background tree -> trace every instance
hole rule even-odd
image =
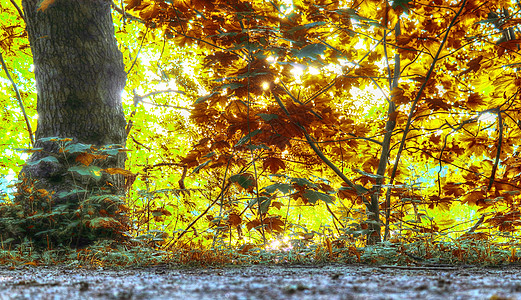
[[[384,238],[389,239],[392,223],[398,237],[404,225],[422,233],[438,231],[440,227],[424,212],[419,212],[417,202],[428,207],[446,209],[456,203],[477,204],[482,212],[487,211],[503,221],[516,214],[513,204],[520,201],[518,176],[511,169],[498,176],[497,167],[513,159],[503,151],[516,149],[516,139],[520,134],[518,120],[519,92],[515,68],[519,57],[514,27],[520,22],[509,12],[508,4],[491,1],[387,1],[343,1],[321,2],[306,1],[246,2],[242,1],[214,2],[199,1],[170,3],[162,0],[128,1],[127,9],[133,10],[154,30],[161,30],[165,37],[178,45],[201,49],[205,67],[210,69],[214,80],[207,87],[210,93],[195,102],[191,117],[205,136],[182,161],[189,167],[220,169],[219,177],[236,184],[250,198],[247,206],[257,208],[256,214],[244,222],[248,228],[281,229],[286,226],[273,199],[287,193],[298,205],[333,204],[334,195],[356,207],[340,204],[337,211],[329,210],[340,232],[365,233],[368,245],[381,241],[381,228],[385,224]],[[242,224],[245,210],[239,209],[232,196],[221,203],[236,221],[233,226]],[[495,114],[494,125],[484,126],[481,117],[485,114]],[[354,219],[361,218],[359,230],[347,230],[345,225]],[[417,189],[414,184],[424,185],[428,180],[436,184],[426,189]],[[409,209],[413,211],[414,219],[407,217]],[[318,174],[318,180],[307,180]],[[364,94],[374,99],[361,99]],[[271,172],[276,176],[262,177]],[[498,34],[504,37],[496,43]],[[276,174],[285,169],[285,175]],[[484,82],[493,83],[486,88]]]
[[[124,167],[125,155],[119,151],[124,147],[126,138],[125,129],[126,124],[121,102],[121,93],[125,85],[126,77],[122,56],[116,42],[110,4],[106,1],[68,0],[44,1],[28,0],[22,1],[33,58],[37,90],[37,103],[38,121],[36,135],[35,151],[20,174],[21,183],[18,201],[23,204],[25,213],[30,216],[39,213],[53,213],[57,206],[70,212],[49,223],[49,218],[41,218],[41,226],[47,226],[51,229],[69,228],[68,233],[81,232],[70,238],[78,243],[84,243],[96,238],[98,229],[107,230],[110,234],[123,228],[124,220],[118,215],[121,207],[116,197],[103,197],[94,199],[90,196],[103,194],[112,195],[121,194],[123,187],[120,176]],[[43,228],[34,228],[36,233]]]

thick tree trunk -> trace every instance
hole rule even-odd
[[[125,156],[123,152],[105,157],[95,150],[112,145],[125,145],[125,120],[120,97],[126,80],[122,55],[117,46],[109,0],[56,0],[46,8],[39,7],[40,0],[22,0],[33,58],[38,98],[37,103],[38,121],[36,133],[36,146],[40,151],[34,152],[19,176],[23,181],[16,201],[23,206],[26,216],[37,213],[52,214],[55,207],[67,207],[71,215],[62,218],[59,225],[55,217],[40,222],[43,227],[25,233],[32,235],[52,228],[59,232],[59,226],[69,226],[77,237],[76,243],[85,244],[109,232],[121,230],[125,223],[121,213],[123,205],[115,200],[114,195],[121,192],[121,175],[111,175],[98,170],[124,167]],[[70,170],[73,166],[93,170],[93,177]],[[89,199],[89,197],[103,193],[112,197]],[[76,222],[76,227],[64,223]],[[49,140],[48,137],[58,137],[58,140]],[[56,243],[64,243],[58,237]],[[84,145],[93,145],[91,149]]]

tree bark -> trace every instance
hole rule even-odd
[[[111,234],[125,227],[122,211],[123,204],[112,198],[89,200],[92,195],[116,195],[122,191],[122,176],[99,172],[101,177],[81,175],[70,170],[72,166],[108,168],[124,168],[125,156],[123,151],[108,157],[101,156],[100,149],[117,145],[124,147],[126,141],[125,128],[126,124],[120,96],[126,81],[122,54],[117,47],[110,7],[111,0],[56,0],[47,7],[39,7],[40,0],[23,0],[28,35],[33,56],[37,93],[37,107],[38,117],[35,147],[40,149],[33,154],[19,176],[21,180],[17,201],[23,208],[26,217],[38,213],[50,215],[57,206],[67,207],[70,214],[57,223],[56,216],[41,221],[41,228],[25,231],[29,235],[51,229],[58,231],[60,226],[73,227],[72,234],[76,235],[76,244],[87,244],[96,239],[96,235]],[[92,153],[93,162],[80,158]],[[72,145],[80,145],[81,151],[73,151]],[[70,226],[71,222],[79,223],[76,227]],[[51,161],[41,158],[54,157]],[[56,243],[64,243],[58,237]],[[48,140],[51,136],[59,139]]]

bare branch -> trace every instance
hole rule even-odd
[[[31,126],[27,115],[23,104],[19,90],[16,84],[12,78],[9,72],[6,64],[3,58],[3,56],[1,52],[0,53],[0,61],[5,72],[12,85],[17,97],[18,103],[20,107],[25,120],[30,139],[31,146],[34,146],[34,139]]]

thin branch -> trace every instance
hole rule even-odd
[[[112,6],[114,10],[122,15],[123,19],[128,19],[139,22],[144,24],[146,22],[141,19],[126,12],[123,5],[123,0],[122,3],[122,8],[118,7],[114,2],[112,2]]]
[[[378,205],[378,201],[380,196],[381,188],[384,181],[384,177],[389,159],[391,139],[392,139],[394,129],[396,125],[396,106],[393,100],[392,90],[398,87],[401,71],[401,61],[399,53],[395,53],[395,61],[393,77],[389,76],[389,85],[391,93],[391,98],[388,102],[388,120],[386,123],[384,139],[383,138],[382,146],[378,168],[376,174],[380,175],[376,180],[376,185],[377,193],[374,194],[372,199],[373,205]],[[390,233],[389,227],[391,210],[390,206],[390,194],[391,188],[388,187],[385,200],[386,206],[385,215],[386,221],[385,220],[384,242],[389,237]],[[397,37],[401,34],[400,19],[399,19],[395,26],[395,37]]]
[[[149,151],[151,151],[153,150],[149,147],[136,140],[132,135],[131,138],[133,141],[135,143],[143,147]],[[128,131],[127,134],[128,136]]]
[[[205,211],[204,211],[195,219],[187,226],[185,230],[184,229],[176,239],[176,237],[172,237],[172,238],[165,246],[165,248],[168,248],[173,241],[176,240],[180,240],[182,236],[183,237],[185,233],[187,233],[189,229],[193,227],[202,217],[206,215],[209,211],[221,198],[221,197],[226,191],[231,184],[229,181],[228,183],[225,187],[215,199],[215,200],[211,202]]]
[[[461,6],[459,10],[449,24],[448,29],[433,60],[433,61],[425,77],[424,81],[417,94],[411,106],[407,121],[402,137],[396,158],[393,168],[390,180],[390,184],[392,184],[396,175],[396,174],[400,160],[401,154],[405,145],[405,141],[411,125],[411,121],[418,102],[422,96],[425,89],[428,81],[432,73],[447,40],[451,29],[455,24],[457,19],[462,12],[466,4],[467,0],[463,0]]]
[[[179,163],[159,163],[151,166],[147,166],[141,170],[144,172],[146,172],[151,169],[164,166],[172,166],[181,167],[185,168],[186,166],[185,164]]]
[[[329,206],[330,205],[326,202],[325,204],[327,209],[336,221],[340,224],[342,228],[346,228],[346,227],[338,218],[334,213]],[[341,234],[338,228],[336,228],[338,232],[340,234]],[[336,225],[334,226],[336,227]]]
[[[25,16],[23,12],[14,0],[10,0],[10,1],[12,4],[17,10],[22,19],[25,21]]]
[[[323,153],[316,145],[303,126],[297,123],[300,128],[305,136],[307,142],[311,147],[320,159],[327,165],[347,184],[356,191],[356,187],[354,183],[345,176]],[[280,107],[287,116],[291,116],[289,112],[280,99],[277,94],[273,93],[274,98]]]
[[[148,34],[149,28],[147,27],[140,44],[138,51],[134,60],[131,66],[127,72],[125,73],[129,74],[133,68],[136,63],[139,56],[141,49],[142,51],[143,44],[147,34]]]
[[[492,187],[497,169],[500,157],[502,147],[503,133],[503,121],[501,113],[502,112],[498,109],[497,115],[498,117],[498,131],[499,136],[498,140],[496,156],[494,164],[491,173],[490,179],[489,180],[488,189],[489,191]]]
[[[184,107],[168,105],[169,104],[159,104],[151,102],[145,101],[141,101],[141,103],[155,106],[160,107],[166,107],[174,109],[184,110],[190,112],[192,111],[192,109]]]
[[[467,231],[467,234],[473,233],[483,222],[485,218],[486,214],[482,214],[478,221]]]
[[[0,61],[5,72],[13,87],[14,91],[15,91],[17,100],[25,120],[25,121],[29,135],[30,138],[31,146],[34,146],[34,139],[31,126],[27,115],[23,104],[19,90],[16,84],[12,78],[9,72],[6,64],[3,58],[3,56],[1,52],[0,53]]]

